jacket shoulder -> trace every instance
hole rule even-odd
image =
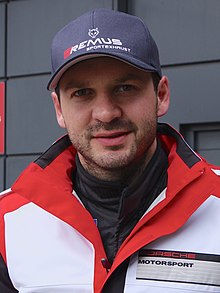
[[[15,210],[22,206],[28,202],[28,200],[16,193],[10,188],[0,193],[0,218],[6,214],[7,213]]]
[[[220,167],[218,166],[213,165],[209,164],[210,171],[213,176],[212,178],[214,178],[214,190],[215,190],[213,194],[215,196],[219,198],[220,200]]]
[[[0,193],[0,203],[2,199],[8,196],[13,193],[12,189],[10,188],[5,190],[1,192]]]
[[[211,165],[211,170],[214,174],[218,176],[220,180],[220,167],[212,166]]]

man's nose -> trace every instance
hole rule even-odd
[[[102,122],[109,122],[115,119],[116,118],[120,118],[122,115],[122,110],[121,108],[110,96],[106,95],[102,95],[102,96],[97,98],[96,102],[93,109],[93,115],[92,113],[93,119],[98,120]]]

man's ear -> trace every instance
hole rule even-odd
[[[158,89],[157,94],[158,103],[157,116],[160,117],[166,114],[169,108],[170,100],[170,95],[169,82],[167,77],[165,76],[163,76],[160,81],[158,85]]]
[[[55,92],[52,92],[51,95],[53,102],[56,114],[57,121],[60,127],[62,128],[66,128],[65,122],[63,116],[62,111],[61,104],[57,95]]]

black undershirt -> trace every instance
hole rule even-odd
[[[159,142],[155,153],[141,175],[134,182],[129,185],[126,185],[120,182],[111,182],[98,179],[87,172],[82,166],[77,156],[76,159],[76,170],[73,175],[74,189],[87,210],[91,213],[92,217],[97,220],[97,224],[109,262],[112,263],[117,252],[122,243],[129,234],[150,205],[166,186],[167,180],[167,173],[168,159]]]

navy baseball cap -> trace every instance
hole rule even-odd
[[[55,89],[61,77],[68,68],[83,60],[103,56],[107,56],[115,58],[130,64],[140,69],[156,73],[162,77],[158,48],[147,27],[141,19],[135,16],[120,12],[106,9],[95,9],[80,16],[68,24],[56,34],[53,40],[51,50],[52,74],[47,87],[50,91]]]

